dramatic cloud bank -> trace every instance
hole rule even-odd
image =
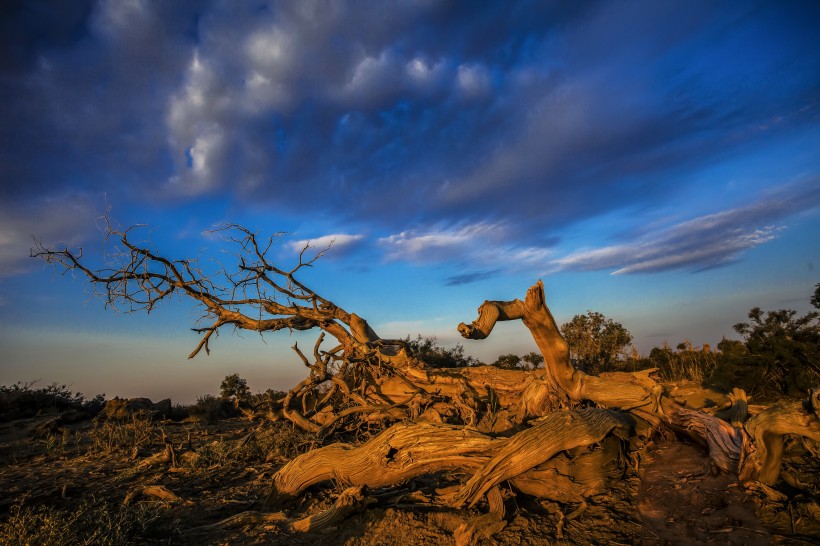
[[[336,246],[369,247],[388,261],[477,261],[484,272],[490,255],[543,270],[613,268],[622,273],[717,266],[770,239],[795,207],[781,210],[773,224],[739,226],[731,217],[763,186],[780,186],[795,176],[816,173],[817,161],[804,157],[792,172],[780,172],[753,187],[726,190],[735,174],[705,180],[704,171],[721,164],[732,165],[770,145],[791,162],[778,143],[789,140],[817,148],[820,70],[817,3],[772,4],[695,2],[563,3],[386,2],[165,2],[102,0],[95,2],[19,4],[2,24],[5,57],[0,65],[2,198],[48,213],[47,200],[71,191],[108,198],[115,211],[196,206],[203,216],[223,217],[239,209],[262,208],[285,217],[317,217],[321,224],[306,232],[338,233]],[[569,226],[602,218],[626,218],[637,211],[667,208],[679,202],[678,216],[701,219],[613,245],[604,236],[583,243],[590,250],[556,251]],[[16,234],[25,228],[24,220],[5,220]],[[368,239],[347,239],[347,233],[371,233]],[[725,212],[704,203],[722,198]]]
[[[198,318],[183,304],[166,306],[155,314],[114,318],[94,302],[83,306],[83,282],[51,282],[53,271],[28,256],[35,237],[54,245],[83,245],[90,264],[105,264],[96,220],[108,210],[118,226],[145,224],[144,237],[170,258],[199,258],[205,270],[219,271],[236,257],[220,226],[240,224],[262,237],[278,234],[268,257],[286,269],[328,247],[316,267],[299,270],[310,287],[369,320],[384,335],[432,334],[454,345],[457,325],[486,298],[519,298],[536,279],[543,278],[557,321],[592,308],[628,325],[642,351],[672,335],[715,344],[753,305],[776,308],[808,303],[820,258],[820,1],[657,0],[592,1],[346,0],[6,0],[0,9],[0,294],[0,385],[39,378],[71,383],[84,375],[110,394],[120,394],[125,375],[112,364],[132,368],[142,378],[167,377],[170,369],[188,391],[208,373],[251,363],[264,388],[289,386],[282,371],[293,355],[273,342],[250,356],[223,339],[206,367],[187,366],[191,340],[185,326]],[[499,354],[530,351],[528,334],[507,323],[486,341],[464,344],[488,362]]]

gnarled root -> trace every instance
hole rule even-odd
[[[257,523],[274,523],[287,530],[295,532],[320,532],[330,529],[338,522],[361,510],[375,500],[367,495],[367,486],[356,486],[347,489],[340,494],[333,506],[322,512],[302,518],[289,518],[282,512],[265,513],[253,511],[248,511],[236,514],[213,524],[189,529],[188,534],[206,533],[215,530],[239,527]]]
[[[498,486],[494,486],[487,493],[487,498],[490,508],[488,513],[475,517],[459,526],[454,533],[455,542],[457,546],[465,546],[474,544],[484,538],[488,538],[500,532],[507,525],[504,519],[505,511],[503,497]]]
[[[744,426],[750,441],[744,443],[738,479],[743,483],[758,481],[771,486],[775,483],[780,474],[783,452],[784,437],[788,435],[804,437],[816,442],[820,441],[820,423],[814,403],[815,397],[811,395],[808,401],[775,405],[748,419]]]
[[[814,441],[820,441],[820,419],[816,410],[814,390],[807,401],[777,404],[745,420],[748,406],[747,398],[741,389],[735,389],[730,397],[732,404],[727,412],[734,425],[715,416],[681,407],[668,402],[666,412],[672,426],[684,430],[708,446],[710,459],[716,467],[724,471],[737,474],[741,483],[748,484],[755,481],[770,485],[776,482],[780,474],[783,452],[783,444],[786,436],[804,437]]]

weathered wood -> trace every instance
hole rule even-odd
[[[628,424],[615,413],[611,411],[590,408],[576,411],[568,410],[548,414],[532,427],[516,434],[504,443],[492,458],[482,465],[472,476],[455,496],[451,504],[455,507],[460,507],[465,504],[472,506],[492,487],[504,481],[515,477],[544,463],[559,452],[599,442],[616,428],[628,429]]]
[[[160,485],[149,485],[145,486],[139,487],[128,492],[123,502],[123,506],[127,506],[134,498],[140,495],[154,497],[170,503],[181,503],[192,504],[192,501],[185,501],[171,491],[167,487]]]
[[[748,405],[745,393],[739,389],[735,389],[730,398],[733,405],[726,411],[735,425],[715,416],[682,407],[669,401],[665,403],[669,424],[688,433],[705,444],[708,448],[711,461],[720,470],[738,475],[739,480],[743,483],[758,481],[768,485],[774,484],[779,477],[783,453],[783,444],[786,436],[804,437],[814,441],[820,441],[820,420],[815,412],[811,396],[808,401],[779,404],[768,408],[744,421]]]
[[[560,452],[600,442],[617,427],[623,436],[628,436],[630,424],[625,417],[610,410],[588,408],[549,413],[533,426],[509,438],[494,438],[456,426],[430,423],[397,424],[358,447],[342,444],[333,444],[304,454],[288,463],[274,475],[272,491],[267,506],[276,505],[283,500],[297,496],[309,486],[329,480],[347,484],[375,487],[398,484],[416,476],[449,470],[473,475],[450,501],[453,506],[472,505],[495,485],[523,474],[547,461]],[[534,482],[544,480],[545,474],[532,474],[520,483],[535,492]],[[590,468],[582,466],[587,475],[584,479],[591,482]],[[567,475],[572,476],[572,471],[565,468]]]
[[[813,397],[807,401],[787,403],[775,405],[752,417],[745,423],[745,429],[748,434],[748,441],[744,443],[739,478],[741,482],[758,481],[768,485],[774,484],[780,474],[783,452],[783,444],[785,436],[790,435],[807,438],[820,443],[820,420],[814,410]]]
[[[506,525],[504,519],[505,511],[503,497],[498,486],[494,486],[487,492],[487,496],[489,507],[489,512],[473,518],[459,526],[455,531],[454,535],[456,546],[465,546],[474,544],[483,539],[488,538],[500,532]]]
[[[745,433],[741,427],[734,427],[729,423],[717,417],[682,407],[670,407],[666,414],[670,416],[670,423],[686,432],[707,446],[711,462],[719,469],[731,473],[738,473],[742,451],[745,439]]]
[[[544,369],[534,372],[553,396],[563,397],[567,401],[589,400],[606,407],[628,409],[643,407],[652,407],[652,411],[657,411],[661,388],[650,376],[654,370],[631,373],[620,372],[591,376],[577,369],[571,362],[568,345],[561,335],[558,327],[545,301],[543,282],[539,281],[529,288],[524,300],[500,301],[485,301],[479,308],[479,317],[469,325],[461,323],[458,328],[463,337],[470,339],[483,339],[490,335],[496,321],[521,320],[531,333],[544,359]]]
[[[510,484],[521,493],[562,503],[580,503],[590,496],[603,493],[612,481],[622,479],[627,467],[627,461],[624,453],[622,440],[609,434],[602,442],[592,445],[576,454],[578,448],[556,455],[545,462],[509,480]]]
[[[366,496],[367,488],[363,486],[354,486],[343,491],[337,499],[332,507],[322,512],[294,521],[289,525],[289,529],[293,531],[303,532],[316,531],[327,529],[336,523],[348,517],[352,514],[361,510],[375,500]]]
[[[316,449],[293,459],[274,475],[272,491],[266,502],[267,506],[274,506],[287,499],[297,496],[309,486],[325,481],[331,480],[350,485],[364,485],[375,487],[398,484],[413,477],[442,470],[478,468],[504,440],[491,438],[476,431],[472,431],[460,426],[434,423],[398,423],[358,447],[339,443]]]

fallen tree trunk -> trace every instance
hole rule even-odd
[[[373,488],[396,485],[417,476],[445,472],[471,476],[447,502],[455,507],[472,506],[490,489],[503,481],[520,478],[519,485],[532,493],[541,488],[545,497],[550,497],[550,484],[546,479],[545,468],[535,469],[559,453],[601,442],[614,431],[626,439],[631,433],[630,419],[612,410],[588,408],[552,412],[527,429],[509,438],[495,438],[457,426],[431,423],[396,424],[357,448],[346,444],[334,444],[308,452],[291,461],[273,476],[273,488],[266,505],[272,507],[301,494],[307,487],[323,482],[332,481],[348,485],[365,485]],[[600,475],[595,475],[590,466],[583,466],[584,482],[603,478],[609,470],[602,464]],[[623,454],[618,450],[606,454],[619,459]]]
[[[593,443],[600,442],[614,429],[619,428],[619,432],[625,437],[629,437],[628,424],[616,412],[588,408],[580,411],[558,411],[548,414],[533,426],[506,440],[493,457],[485,463],[468,479],[452,501],[453,507],[473,506],[489,489],[502,482],[521,475],[547,461],[559,452],[587,446]]]

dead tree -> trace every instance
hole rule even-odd
[[[576,368],[547,304],[541,280],[528,289],[523,300],[483,302],[473,323],[457,325],[460,333],[467,339],[485,339],[498,321],[520,320],[530,331],[544,359],[544,367],[534,370],[510,370],[487,366],[450,369],[431,368],[415,357],[403,340],[381,339],[364,319],[327,300],[298,280],[297,274],[324,254],[304,247],[294,268],[281,269],[268,259],[274,237],[263,242],[248,229],[233,224],[216,231],[237,249],[236,269],[205,273],[196,260],[172,260],[133,240],[135,229],[117,230],[107,223],[107,240],[115,242],[111,266],[95,269],[86,265],[81,250],[53,250],[38,244],[31,254],[70,272],[80,272],[88,278],[108,305],[125,305],[129,311],[150,310],[176,293],[196,300],[209,324],[193,329],[203,336],[189,357],[208,350],[212,336],[226,326],[263,333],[281,330],[322,330],[310,356],[293,346],[309,376],[288,392],[275,413],[322,438],[353,438],[353,443],[334,442],[299,456],[276,472],[267,504],[271,508],[300,495],[308,486],[331,481],[370,490],[395,487],[411,479],[426,476],[438,480],[436,492],[419,501],[459,508],[486,500],[490,512],[465,524],[457,533],[458,542],[467,543],[496,532],[504,526],[500,486],[506,483],[517,492],[562,502],[579,502],[622,477],[647,439],[658,429],[665,426],[704,443],[716,468],[737,475],[742,483],[774,484],[780,472],[784,438],[792,435],[820,442],[820,396],[814,391],[807,402],[773,407],[750,417],[745,393],[736,389],[727,407],[714,414],[693,410],[669,397],[650,370],[589,375]],[[358,444],[356,431],[380,431]],[[327,334],[337,341],[332,349],[321,348]]]

